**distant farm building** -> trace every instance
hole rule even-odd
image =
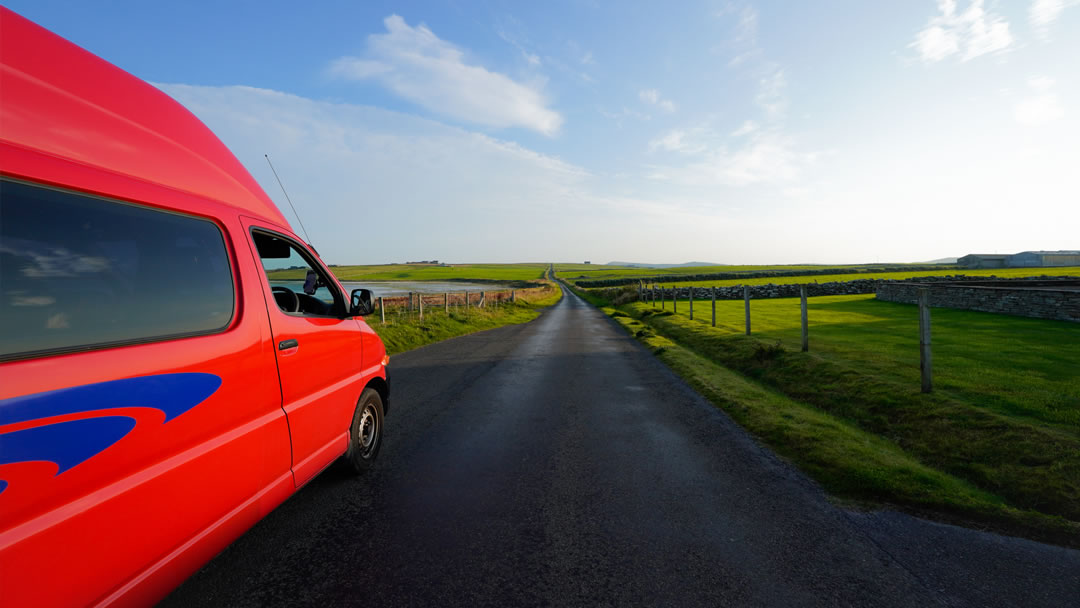
[[[1019,267],[1047,267],[1080,266],[1080,251],[1028,251],[1010,255],[998,254],[969,254],[958,259],[958,264],[967,268],[996,268]]]
[[[990,254],[971,254],[958,258],[958,264],[967,268],[1002,268],[1006,266],[1008,255]]]
[[[1009,266],[1014,267],[1049,267],[1072,266],[1080,266],[1080,251],[1029,251],[1027,252],[1018,253],[1009,257]]]

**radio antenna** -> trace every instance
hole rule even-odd
[[[293,204],[269,158],[268,154],[264,154],[265,157],[285,197],[293,211],[307,240],[309,245],[311,244],[311,240],[307,233],[302,221]]]

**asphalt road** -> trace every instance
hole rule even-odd
[[[382,452],[374,469],[359,479],[330,470],[303,489],[168,597],[165,606],[313,605],[414,606],[818,606],[1076,606],[1080,600],[1080,552],[916,519],[896,512],[861,513],[834,507],[816,485],[764,448],[693,391],[606,317],[570,294],[533,323],[466,336],[392,357],[393,394]]]

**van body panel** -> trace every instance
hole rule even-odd
[[[262,288],[274,341],[283,407],[288,418],[292,441],[293,470],[297,485],[302,485],[347,450],[347,434],[354,410],[367,379],[363,370],[362,331],[353,317],[315,316],[286,313],[278,307],[265,272],[259,271],[263,278]],[[289,239],[292,245],[303,252],[331,284],[328,289],[336,290],[341,300],[348,300],[340,286],[314,253],[293,235],[267,223],[241,217],[248,234],[253,229],[267,231]],[[254,241],[248,240],[254,258],[260,257]],[[282,344],[293,340],[297,346],[282,349]]]

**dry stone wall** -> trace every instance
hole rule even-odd
[[[895,282],[879,285],[875,296],[882,300],[913,304],[917,302],[919,290],[926,287],[930,306],[979,311],[1046,319],[1080,322],[1080,282],[1073,278],[1069,280],[1050,281],[1046,280],[1024,281],[973,282],[968,284],[950,283],[907,283]]]
[[[926,277],[902,280],[868,279],[819,283],[813,282],[805,283],[808,297],[835,295],[875,294],[879,286],[890,283],[912,283],[974,281],[985,281],[995,277],[968,277],[964,275],[950,276]],[[771,284],[749,286],[751,299],[764,299],[800,297],[800,284]],[[664,297],[670,299],[673,293],[680,299],[688,299],[692,291],[694,299],[710,299],[713,287],[675,287],[647,286],[644,291],[644,299],[651,299],[652,294],[651,290],[655,290],[656,298],[660,300],[660,290],[663,289]],[[716,287],[717,300],[727,300],[744,299],[744,289],[743,285]]]

